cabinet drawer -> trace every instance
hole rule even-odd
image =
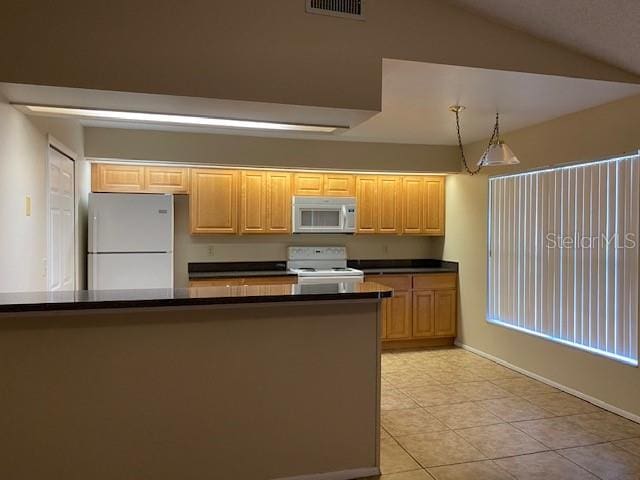
[[[367,275],[366,278],[367,281],[371,281],[394,289],[394,291],[406,291],[411,290],[411,275]]]
[[[457,274],[453,273],[436,273],[432,274],[413,275],[413,289],[418,290],[422,290],[429,289],[433,290],[442,289],[456,289],[456,280]]]

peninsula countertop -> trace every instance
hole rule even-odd
[[[111,290],[85,290],[62,292],[38,292],[0,293],[0,313],[48,311],[60,311],[123,308],[172,307],[179,306],[202,305],[241,304],[287,302],[358,300],[363,299],[380,299],[392,296],[392,289],[373,282],[356,283],[348,282],[333,282],[320,284],[252,285],[178,288],[171,289]]]
[[[226,262],[188,263],[189,280],[224,278],[245,278],[256,277],[297,276],[286,269],[286,261],[257,261],[253,262]],[[386,274],[437,273],[454,273],[458,271],[458,264],[454,262],[432,259],[369,259],[365,260],[347,260],[347,266],[361,270],[367,275]]]

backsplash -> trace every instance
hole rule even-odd
[[[441,258],[443,237],[436,237],[345,235],[331,235],[319,234],[297,235],[223,236],[191,236],[189,230],[188,196],[175,196],[175,287],[186,287],[188,283],[187,266],[189,262],[256,261],[269,261],[286,260],[286,248],[291,245],[346,245],[349,259],[378,259]]]

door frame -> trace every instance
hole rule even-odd
[[[73,226],[74,231],[73,236],[74,247],[73,250],[73,275],[74,289],[77,289],[78,285],[77,251],[78,247],[78,219],[77,196],[77,184],[76,180],[77,172],[77,161],[78,155],[70,148],[50,134],[47,135],[46,150],[45,188],[46,228],[46,290],[49,291],[51,266],[50,250],[51,228],[49,211],[50,209],[50,177],[51,149],[55,150],[59,153],[70,159],[73,163],[73,217],[74,221]]]

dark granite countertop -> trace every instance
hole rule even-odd
[[[324,284],[263,285],[243,286],[198,287],[171,289],[120,290],[88,290],[64,292],[0,293],[0,313],[48,311],[62,311],[96,309],[157,307],[201,305],[236,304],[287,302],[334,300],[380,299],[392,296],[392,290],[375,282],[353,283],[349,282],[341,283],[332,282]]]
[[[398,274],[421,273],[455,273],[459,270],[457,262],[453,262],[430,259],[408,259],[386,260],[349,260],[347,266],[361,270],[367,275],[378,274]]]
[[[188,263],[189,280],[194,279],[275,276],[296,276],[286,270],[286,261],[273,261],[271,262],[226,262]],[[431,273],[458,272],[458,263],[431,259],[417,259],[377,260],[348,260],[348,267],[359,269],[368,274]]]
[[[188,269],[189,279],[218,278],[241,277],[280,276],[295,276],[295,274],[287,271],[286,262],[282,261],[272,261],[270,262],[218,262],[188,263]]]

